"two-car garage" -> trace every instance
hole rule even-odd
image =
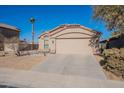
[[[91,53],[91,47],[89,45],[89,39],[76,39],[72,38],[74,39],[56,39],[56,53],[59,54],[87,54]]]

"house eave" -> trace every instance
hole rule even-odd
[[[101,35],[102,33],[98,31],[94,30],[91,29],[78,24],[68,24],[66,25],[67,24],[58,26],[55,28],[46,32],[41,34],[38,38],[42,37],[43,36],[48,35],[52,36],[53,34],[52,33],[58,29],[63,28],[61,30],[70,28],[74,27],[75,28],[81,28],[87,30],[96,34],[97,35]],[[54,32],[54,34],[55,34],[55,33]]]

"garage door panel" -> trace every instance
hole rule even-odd
[[[89,39],[56,39],[56,53],[61,54],[87,54],[91,53],[91,47],[89,45]]]

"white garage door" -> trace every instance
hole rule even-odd
[[[91,54],[92,50],[90,46],[89,45],[89,39],[56,39],[56,53],[61,54]]]

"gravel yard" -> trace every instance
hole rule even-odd
[[[37,55],[39,56],[10,56],[0,57],[0,68],[8,68],[17,69],[26,70],[30,70],[31,68],[39,63],[45,59],[45,57],[43,56]]]

